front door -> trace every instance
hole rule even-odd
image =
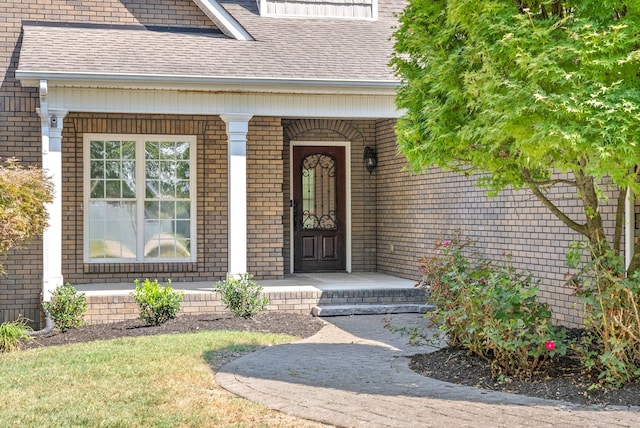
[[[346,271],[345,160],[345,147],[301,146],[293,146],[293,202],[294,252],[294,272]]]

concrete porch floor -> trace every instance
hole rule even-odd
[[[378,273],[317,273],[287,275],[284,279],[257,281],[263,288],[263,295],[269,299],[267,310],[310,314],[321,316],[404,312],[423,312],[429,309],[425,306],[426,294],[423,290],[414,287],[415,281]],[[89,307],[85,319],[90,324],[114,322],[137,318],[138,314],[137,306],[130,294],[135,289],[134,282],[75,285],[78,291],[85,293]],[[190,314],[209,313],[220,313],[228,311],[221,302],[219,294],[213,291],[215,281],[209,282],[172,282],[172,287],[176,290],[184,290],[182,313]]]
[[[265,292],[319,291],[340,290],[413,289],[416,281],[378,273],[331,273],[298,273],[286,275],[284,279],[276,280],[266,280],[256,281],[263,287]],[[135,289],[135,284],[131,283],[102,283],[73,285],[77,290],[84,293],[88,296],[127,295]],[[184,282],[174,281],[171,286],[177,290],[183,290],[187,293],[211,292],[216,281],[198,282]]]

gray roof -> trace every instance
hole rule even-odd
[[[69,25],[49,23],[25,23],[23,40],[17,74],[26,73],[35,78],[39,74],[119,76],[158,76],[179,80],[184,77],[225,79],[229,78],[375,82],[394,82],[398,80],[388,65],[392,47],[392,26],[396,23],[393,13],[400,11],[403,5],[402,0],[379,0],[379,19],[375,21],[344,19],[321,19],[260,17],[255,0],[220,1],[225,8],[255,40],[251,41],[239,41],[212,30],[195,32],[149,30],[143,27],[86,25]]]

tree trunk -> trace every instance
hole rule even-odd
[[[582,170],[576,170],[575,173],[577,185],[580,197],[583,203],[583,207],[586,217],[586,235],[590,242],[591,246],[592,257],[597,258],[604,255],[610,248],[604,229],[601,215],[599,208],[598,200],[594,178],[584,175]]]

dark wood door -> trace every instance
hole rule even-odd
[[[345,187],[345,147],[306,146],[295,146],[293,156],[293,212],[294,234],[294,272],[342,271],[346,270],[346,230]]]

